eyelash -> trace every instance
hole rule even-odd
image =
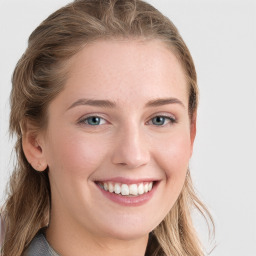
[[[93,126],[100,126],[100,124],[92,125],[88,123],[88,119],[93,118],[100,118],[98,119],[107,121],[105,119],[100,116],[96,115],[93,115],[85,117],[80,120],[79,121],[78,123],[82,125]],[[158,115],[157,115],[151,118],[150,121],[147,122],[147,124],[155,118],[164,118],[165,122],[166,120],[167,119],[171,125],[177,123],[177,121],[174,117],[169,115],[160,114]],[[168,124],[156,125],[153,124],[154,126],[163,127],[167,125]]]
[[[172,124],[177,123],[177,121],[173,116],[165,115],[161,114],[163,115],[157,115],[151,118],[150,121],[153,122],[151,121],[155,118],[164,118],[166,121],[166,118],[169,122],[168,123]],[[157,126],[163,127],[167,124],[162,124],[164,125],[154,125]]]
[[[91,125],[85,122],[88,121],[89,118],[98,118],[102,120],[106,120],[105,119],[97,115],[92,115],[90,116],[85,117],[80,120],[79,119],[79,124],[91,126],[100,126],[98,125]]]

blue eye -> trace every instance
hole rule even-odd
[[[153,125],[160,126],[164,126],[165,124],[171,122],[169,123],[174,123],[177,121],[173,118],[168,116],[155,116],[155,117],[151,119],[151,120],[153,124]]]
[[[105,123],[104,119],[98,116],[91,116],[89,117],[88,117],[80,121],[80,123],[84,123],[88,125],[94,126],[101,125]]]

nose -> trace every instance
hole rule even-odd
[[[150,153],[147,142],[142,130],[141,131],[137,125],[133,125],[119,132],[119,133],[115,139],[115,145],[112,157],[112,163],[116,165],[124,166],[129,169],[134,169],[147,164],[150,159]]]

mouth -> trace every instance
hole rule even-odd
[[[152,178],[140,179],[127,179],[123,177],[117,177],[107,180],[95,180],[94,182],[96,186],[105,198],[109,199],[113,202],[123,206],[141,206],[145,204],[150,201],[153,197],[157,190],[161,180],[151,179]]]
[[[126,197],[135,197],[143,195],[149,193],[153,188],[156,183],[156,181],[144,182],[135,183],[131,184],[120,183],[111,181],[106,181],[108,182],[95,182],[97,186],[98,186],[103,190],[110,193]]]

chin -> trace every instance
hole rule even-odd
[[[131,230],[133,229],[125,230],[120,230],[114,229],[116,230],[109,230],[109,231],[106,235],[106,237],[118,240],[124,240],[128,241],[135,240],[146,237],[150,232],[150,230]]]
[[[148,224],[149,221],[145,221],[145,218],[138,221],[138,220],[135,221],[131,219],[125,219],[121,220],[120,220],[113,223],[109,222],[105,225],[101,227],[101,229],[106,235],[104,236],[111,238],[121,240],[133,240],[137,239],[142,238],[149,235],[148,234],[156,227],[152,223]]]

